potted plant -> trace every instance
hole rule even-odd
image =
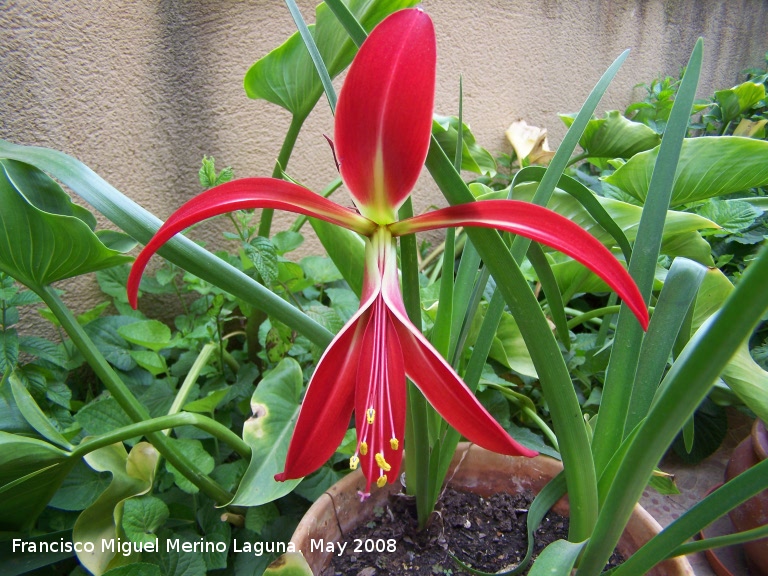
[[[246,442],[211,422],[179,414],[169,419],[151,419],[56,300],[48,285],[55,278],[26,276],[12,266],[21,247],[12,246],[0,263],[45,298],[98,375],[136,423],[114,434],[62,450],[34,443],[36,457],[20,476],[6,478],[8,487],[24,486],[34,476],[54,489],[71,462],[110,443],[141,434],[191,482],[220,505],[251,506],[287,493],[305,476],[325,464],[347,433],[349,414],[355,413],[357,436],[348,464],[365,475],[362,499],[394,480],[405,450],[405,465],[422,523],[427,521],[461,435],[500,453],[532,456],[535,452],[510,438],[473,396],[504,307],[508,305],[526,342],[550,410],[563,471],[547,491],[547,499],[569,492],[570,538],[547,549],[534,569],[553,566],[566,575],[577,561],[580,575],[600,573],[661,456],[702,399],[742,339],[748,335],[768,305],[768,297],[760,287],[768,273],[768,255],[763,251],[716,314],[693,334],[684,320],[706,270],[681,258],[671,266],[648,326],[647,303],[651,300],[662,230],[701,61],[701,43],[695,48],[657,155],[634,246],[626,252],[629,273],[601,243],[568,220],[542,207],[558,185],[568,188],[563,172],[605,88],[626,55],[619,58],[592,92],[546,171],[521,170],[511,188],[524,181],[537,183],[533,203],[501,199],[477,200],[458,174],[463,162],[463,126],[460,113],[453,162],[431,133],[435,59],[434,34],[427,14],[410,10],[393,13],[362,43],[375,18],[361,26],[344,4],[336,0],[327,3],[355,43],[362,45],[338,102],[329,79],[343,68],[337,58],[327,70],[311,35],[296,18],[319,75],[300,110],[293,111],[299,126],[324,89],[333,108],[337,106],[335,142],[340,171],[360,212],[346,209],[285,179],[255,177],[216,185],[178,210],[162,226],[81,164],[59,153],[0,143],[6,173],[31,173],[30,164],[62,180],[133,237],[147,245],[134,264],[127,288],[135,305],[142,272],[152,254],[162,246],[170,260],[254,305],[326,349],[313,376],[298,417],[290,446],[264,453],[258,439],[266,433],[270,405],[253,396],[254,417],[245,425]],[[356,236],[313,221],[350,284],[360,288],[362,304],[336,336],[244,274],[175,235],[197,221],[237,209],[286,209],[344,227]],[[592,269],[623,299],[598,420],[585,425],[562,352],[519,263],[528,252],[544,285],[548,266],[529,238],[553,246]],[[759,465],[727,485],[634,554],[616,573],[642,573],[665,558],[691,549],[682,543],[707,522],[765,487],[764,469]],[[422,335],[414,232],[464,225],[471,242],[463,253],[457,279],[444,273],[431,343]],[[182,424],[198,425],[233,447],[249,465],[236,494],[223,490],[159,431]],[[459,344],[462,319],[474,317],[477,306],[466,287],[486,282],[490,273],[497,283],[461,379],[453,367],[464,364]],[[413,217],[407,197],[424,163],[451,206]],[[599,207],[585,200],[588,209],[627,248],[626,239]],[[413,387],[406,388],[406,374],[457,431],[442,422]],[[675,363],[662,382],[665,363],[675,345],[681,346]],[[269,212],[262,217],[258,235],[270,235]],[[517,234],[510,248],[499,235],[497,229]],[[280,484],[270,484],[266,474],[276,465]],[[104,572],[112,558],[92,564],[95,573]],[[262,386],[277,395],[294,386]],[[454,246],[449,232],[446,261],[452,261]],[[547,292],[551,309],[557,310],[555,292]],[[17,459],[24,450],[16,445],[7,453]],[[114,522],[107,529],[120,533]]]

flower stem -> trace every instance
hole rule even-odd
[[[249,461],[251,454],[251,449],[240,437],[218,422],[206,416],[189,412],[179,412],[122,427],[100,436],[88,439],[73,450],[72,456],[81,457],[100,448],[138,436],[147,436],[152,433],[176,427],[189,425],[194,426],[210,434],[216,438],[230,445],[240,455]]]
[[[282,173],[286,168],[301,129],[306,118],[306,115],[293,115],[272,174],[273,178],[282,178]],[[263,209],[258,232],[258,236],[269,238],[274,209]]]

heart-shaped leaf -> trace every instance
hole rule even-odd
[[[305,118],[323,93],[322,84],[303,41],[297,32],[283,44],[256,62],[247,72],[244,81],[245,92],[250,98],[267,100],[288,110],[296,117]],[[335,77],[351,63],[357,49],[345,30],[327,6],[322,2],[316,9],[316,23],[308,27],[331,77]],[[347,7],[368,32],[389,14],[399,9],[416,5],[417,0],[351,0]]]
[[[300,365],[293,358],[285,358],[270,372],[261,381],[254,392],[251,401],[253,416],[247,420],[244,426],[243,437],[252,450],[251,461],[238,490],[231,504],[242,506],[258,506],[272,501],[287,494],[301,481],[292,479],[281,483],[274,480],[274,475],[282,471],[287,453],[289,443],[299,411],[303,379]]]
[[[768,141],[734,136],[688,138],[684,140],[676,170],[670,206],[676,206],[768,184]],[[604,180],[610,184],[616,186],[642,202],[645,200],[659,149],[658,147],[634,156]]]
[[[73,204],[62,188],[41,171],[30,165],[4,158],[0,163],[0,204],[3,208],[0,212],[0,269],[35,290],[62,279],[109,267],[129,261],[129,257],[107,247],[92,230],[93,218],[86,210]],[[111,241],[115,239],[114,233],[110,237]]]

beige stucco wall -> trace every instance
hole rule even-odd
[[[270,174],[289,120],[287,112],[273,105],[246,99],[241,80],[249,66],[295,30],[283,2],[224,0],[101,1],[3,0],[0,7],[0,137],[19,143],[55,147],[79,158],[128,195],[162,218],[199,190],[197,172],[202,155],[213,155],[220,166],[232,165],[239,176]],[[762,0],[540,0],[425,0],[424,6],[436,23],[439,53],[437,112],[456,113],[458,78],[463,75],[465,116],[480,143],[492,151],[508,150],[502,132],[518,117],[550,129],[551,144],[557,144],[564,132],[556,113],[576,111],[605,68],[626,48],[633,50],[598,110],[621,108],[643,94],[633,86],[662,74],[675,74],[686,61],[697,36],[705,37],[705,56],[700,95],[735,84],[741,68],[760,64],[768,44],[768,4]],[[288,173],[317,190],[336,176],[323,133],[332,133],[332,117],[323,101],[306,122]],[[424,178],[417,193],[417,210],[444,202]],[[76,308],[85,309],[92,292],[79,288],[68,295]],[[314,1],[299,2],[306,19],[313,20]],[[274,230],[287,226],[292,218],[277,218]]]

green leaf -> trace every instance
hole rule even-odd
[[[301,552],[287,552],[270,564],[264,572],[264,576],[312,576],[313,573]]]
[[[267,286],[271,285],[278,276],[277,255],[275,248],[271,241],[267,238],[257,236],[243,246],[246,255]]]
[[[80,460],[67,476],[49,503],[49,506],[62,510],[73,511],[80,511],[91,505],[110,484],[110,476],[107,472],[97,473]]]
[[[754,222],[763,212],[749,203],[739,200],[725,200],[713,199],[700,206],[696,211],[698,214],[716,223],[722,228],[724,232],[733,233],[739,233],[751,226]]]
[[[671,202],[671,207],[768,184],[768,141],[732,136],[685,138],[676,170]],[[620,188],[644,203],[659,147],[634,156],[611,175],[605,178],[606,182]]]
[[[574,543],[564,540],[559,540],[552,543],[545,548],[534,563],[529,572],[529,576],[569,576],[581,551],[584,546],[584,542]]]
[[[67,450],[71,450],[73,446],[59,431],[50,421],[43,411],[40,408],[35,400],[19,378],[17,373],[13,372],[8,379],[15,400],[18,407],[27,421],[38,433],[51,442]]]
[[[168,372],[167,364],[164,357],[154,351],[138,350],[131,350],[130,355],[140,367],[150,372],[154,377]]]
[[[78,557],[83,566],[96,576],[100,576],[110,568],[118,552],[102,548],[101,541],[114,541],[119,535],[117,527],[121,527],[125,501],[130,498],[147,493],[151,489],[158,457],[158,452],[148,443],[139,443],[127,454],[123,445],[118,443],[97,450],[85,456],[86,461],[92,469],[98,472],[108,472],[112,474],[112,480],[106,490],[78,518],[73,529],[73,542],[78,543],[90,542],[95,544],[93,553],[81,552]]]
[[[310,218],[309,221],[318,238],[340,272],[355,294],[360,295],[362,288],[362,282],[364,266],[364,255],[365,247],[363,239],[357,234],[348,230],[321,220]]]
[[[128,565],[117,567],[109,570],[102,576],[164,576],[157,565],[141,562],[138,563],[132,563]]]
[[[280,516],[280,511],[274,503],[268,503],[260,506],[249,507],[246,513],[245,522],[245,527],[249,530],[260,535],[262,531],[267,525]]]
[[[352,290],[344,288],[327,288],[326,293],[331,302],[331,306],[345,323],[356,313],[360,305],[359,299]]]
[[[19,339],[18,334],[15,328],[10,328],[0,331],[0,373],[5,373],[14,368],[18,360],[19,346]]]
[[[477,144],[475,138],[468,125],[462,122],[462,144],[461,169],[492,178],[496,175],[496,163],[492,155],[486,150]],[[432,133],[448,157],[455,157],[458,139],[458,118],[454,116],[433,116]]]
[[[24,437],[0,431],[0,530],[9,531],[26,531],[30,528],[77,461],[68,457],[67,453],[44,441]]]
[[[157,351],[169,347],[171,340],[171,331],[169,327],[160,321],[154,320],[144,320],[121,326],[117,329],[117,333],[123,338],[129,342]]]
[[[0,205],[4,206],[0,214],[0,269],[34,290],[59,280],[127,262],[130,258],[106,247],[92,231],[90,227],[82,218],[83,209],[72,204],[60,186],[43,173],[30,165],[15,161],[2,159],[0,163]]]
[[[732,121],[764,99],[766,95],[765,85],[752,82],[745,82],[735,87],[727,90],[721,90],[714,93],[715,100],[720,108],[723,122],[726,123]]]
[[[133,424],[133,422],[120,406],[115,398],[110,397],[98,399],[90,403],[81,409],[75,416],[75,420],[81,425],[88,435],[96,436],[108,433],[118,428]]]
[[[757,364],[749,353],[748,341],[743,341],[724,369],[721,377],[736,395],[761,419],[768,422],[768,373]],[[692,329],[697,330],[713,315],[721,308],[735,287],[719,269],[708,269],[695,304]],[[723,332],[720,337],[727,339],[732,338],[730,334]]]
[[[278,254],[283,255],[296,249],[303,244],[304,238],[300,233],[290,230],[282,231],[276,234],[272,238],[272,242]]]
[[[140,543],[156,542],[157,538],[155,533],[165,522],[169,516],[168,506],[160,499],[150,495],[145,495],[138,497],[130,498],[125,501],[123,509],[122,526],[126,536],[133,542]]]
[[[184,456],[187,461],[194,462],[200,473],[207,474],[211,473],[215,467],[215,463],[214,459],[203,447],[199,440],[189,439],[177,439],[172,442],[175,449]],[[173,476],[178,487],[185,492],[189,494],[195,494],[200,490],[172,465],[166,461],[165,467]]]
[[[201,413],[206,413],[210,414],[214,412],[215,408],[226,398],[229,392],[228,388],[212,391],[206,396],[185,404],[183,408],[186,411]]]
[[[247,72],[244,81],[245,92],[250,98],[267,100],[288,110],[296,117],[305,118],[323,93],[322,84],[306,48],[297,31],[283,44],[255,63]],[[357,49],[339,22],[324,3],[316,8],[316,23],[308,27],[332,79],[350,64]],[[415,0],[398,0],[387,2],[372,0],[352,0],[348,7],[368,32],[388,14],[402,8],[416,4]]]
[[[342,275],[331,258],[320,256],[309,256],[301,259],[300,264],[307,277],[311,279],[316,283],[320,284],[324,284],[336,281],[342,279]]]
[[[657,133],[644,124],[627,119],[618,110],[606,112],[605,118],[590,120],[579,142],[580,146],[592,157],[599,158],[629,158],[640,152],[654,148],[660,143],[661,138]],[[566,126],[570,127],[575,117],[574,115],[564,115],[559,116]]]
[[[259,506],[281,497],[290,492],[301,480],[278,482],[274,481],[274,475],[282,471],[289,443],[299,411],[303,379],[300,365],[291,358],[285,358],[270,372],[261,381],[254,392],[251,401],[252,417],[244,423],[243,438],[253,451],[251,461],[231,505],[244,506]]]
[[[490,353],[490,357],[505,366],[525,376],[537,378],[537,373],[525,342],[517,323],[512,315],[505,312],[502,316]],[[481,314],[487,309],[487,305],[482,305],[483,312],[475,317],[476,322],[482,320]]]
[[[198,576],[206,574],[206,565],[202,555],[194,553],[185,552],[180,548],[185,543],[195,543],[186,534],[181,535],[169,533],[166,542],[161,541],[158,547],[158,551],[149,558],[154,563],[159,567],[163,576]]]

